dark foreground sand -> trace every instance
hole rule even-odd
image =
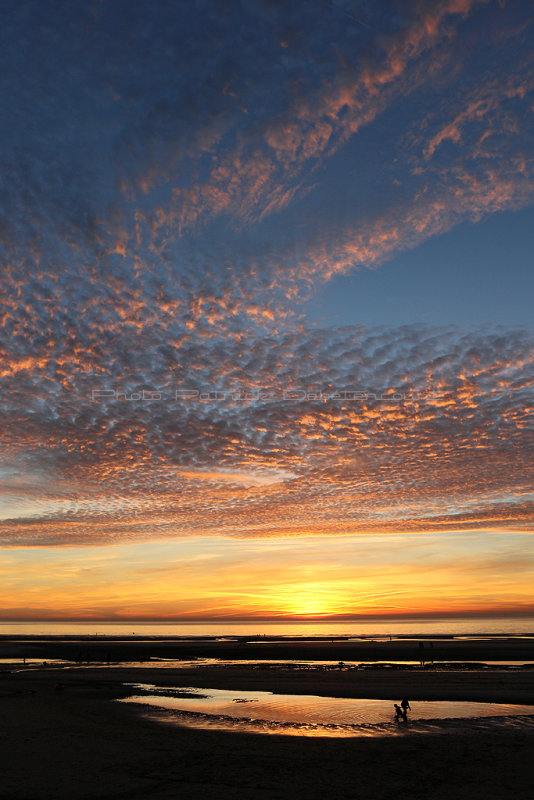
[[[133,707],[111,701],[126,694],[121,681],[163,682],[176,685],[263,689],[343,696],[396,698],[406,692],[411,698],[500,700],[522,703],[534,702],[534,674],[498,671],[481,674],[458,672],[420,674],[408,671],[385,673],[299,673],[289,670],[215,667],[188,671],[117,669],[28,670],[0,676],[0,747],[2,800],[47,800],[109,798],[159,798],[261,800],[268,798],[432,798],[436,800],[532,798],[534,783],[534,734],[528,731],[504,731],[431,735],[419,734],[377,739],[337,739],[272,736],[184,729],[148,721]],[[54,688],[60,681],[66,688]]]

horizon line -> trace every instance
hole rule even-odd
[[[391,621],[397,622],[445,620],[534,618],[534,609],[529,610],[507,611],[448,613],[444,612],[396,614],[331,615],[267,617],[200,617],[196,618],[164,617],[105,617],[61,616],[33,617],[0,617],[0,624],[61,622],[66,623],[134,624],[213,624],[300,624],[325,622],[340,623],[355,623],[368,621],[381,622]]]

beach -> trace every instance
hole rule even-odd
[[[84,667],[4,666],[0,676],[2,800],[45,800],[107,798],[278,798],[385,798],[404,796],[418,798],[531,798],[534,775],[533,759],[534,729],[518,726],[470,729],[469,725],[445,727],[439,732],[411,733],[408,729],[393,737],[359,737],[339,739],[243,733],[185,728],[152,720],[138,706],[115,702],[132,693],[129,683],[258,690],[345,697],[432,699],[469,700],[515,703],[534,703],[534,670],[494,668],[478,671],[457,668],[440,671],[408,669],[295,669],[294,665],[263,664],[191,665],[179,670],[132,664]]]

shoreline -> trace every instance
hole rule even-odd
[[[97,688],[102,698],[103,687],[107,687],[107,699],[124,697],[124,684],[140,683],[186,687],[254,691],[266,691],[284,694],[301,694],[348,698],[397,700],[404,695],[416,700],[492,702],[534,705],[534,669],[501,668],[469,669],[456,669],[454,665],[448,665],[447,669],[430,669],[397,665],[392,669],[366,667],[362,669],[309,667],[299,668],[292,664],[272,664],[268,662],[215,664],[211,663],[195,665],[188,663],[183,666],[170,668],[147,662],[141,666],[126,662],[121,664],[76,666],[71,664],[41,666],[16,664],[10,669],[7,663],[0,672],[1,685],[22,683],[34,685],[60,684],[77,687],[85,685]]]
[[[465,662],[486,661],[534,661],[534,637],[522,636],[491,637],[476,639],[433,639],[429,640],[400,638],[386,641],[311,638],[306,640],[249,638],[235,639],[171,639],[157,637],[139,640],[134,637],[118,639],[114,638],[22,637],[0,637],[0,658],[24,656],[46,660],[61,658],[73,661],[111,662],[140,661],[152,658],[168,658],[187,660],[198,658],[216,658],[222,660],[286,661],[293,660],[344,661],[406,661],[431,663],[437,661]]]

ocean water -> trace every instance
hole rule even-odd
[[[417,619],[403,620],[395,619],[334,622],[330,621],[252,622],[219,621],[215,622],[138,622],[96,621],[72,622],[64,621],[0,622],[0,635],[67,636],[135,636],[140,638],[149,637],[214,637],[218,638],[242,636],[296,636],[304,638],[319,636],[338,636],[384,638],[399,636],[429,636],[448,635],[463,636],[489,634],[534,635],[534,617],[484,618]]]

